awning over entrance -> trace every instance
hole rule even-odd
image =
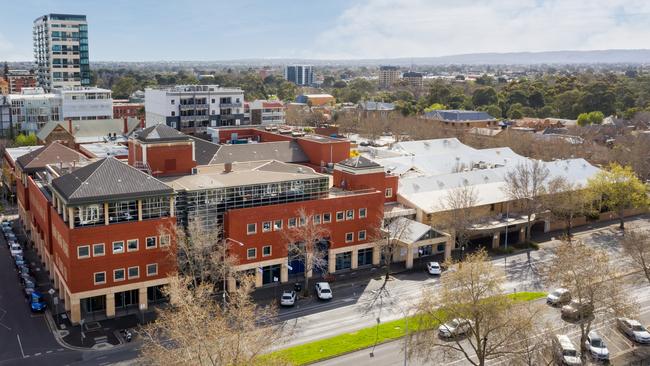
[[[445,259],[450,259],[453,244],[450,235],[434,229],[430,226],[404,217],[399,217],[391,222],[387,228],[389,239],[402,248],[399,252],[394,253],[393,262],[405,261],[406,268],[412,268],[413,264],[413,259],[420,256],[431,255],[444,253]]]

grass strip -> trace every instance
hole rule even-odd
[[[286,360],[297,366],[304,365],[318,361],[338,356],[374,346],[376,339],[378,344],[397,339],[406,336],[406,318],[382,323],[377,326],[366,327],[354,332],[345,333],[332,337],[294,346],[271,353],[269,357],[276,359],[281,359]],[[546,296],[546,292],[520,292],[507,295],[511,299],[518,302],[532,301]],[[409,332],[418,331],[420,324],[430,324],[432,327],[437,325],[427,322],[423,322],[419,321],[418,315],[408,317]]]

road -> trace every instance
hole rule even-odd
[[[279,318],[290,324],[287,342],[281,344],[279,348],[295,345],[329,337],[375,325],[378,316],[383,322],[401,318],[416,305],[423,290],[436,288],[439,284],[439,278],[432,277],[424,272],[418,273],[397,274],[387,287],[392,298],[399,300],[384,306],[379,310],[377,306],[369,307],[369,303],[373,297],[373,291],[380,287],[382,279],[378,277],[368,281],[351,284],[350,288],[338,289],[334,291],[335,300],[321,305],[311,303],[306,306],[280,312]],[[536,268],[553,259],[552,248],[560,244],[559,240],[552,238],[537,251],[531,252],[531,266],[525,253],[493,260],[494,265],[506,269],[506,281],[503,288],[508,292],[521,291],[534,291],[547,290],[541,281]],[[607,250],[611,259],[624,266],[627,260],[618,244],[621,233],[616,229],[617,223],[603,228],[586,229],[575,235],[576,239],[580,239],[593,246]],[[626,224],[628,230],[635,227],[650,228],[650,220],[646,217],[629,220]]]

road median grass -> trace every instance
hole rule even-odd
[[[286,360],[296,366],[305,365],[371,347],[377,342],[378,344],[401,338],[407,335],[406,330],[407,320],[403,318],[379,324],[378,326],[367,327],[354,332],[345,333],[332,337],[294,346],[271,353],[268,357]],[[518,292],[507,296],[518,302],[531,301],[547,296],[545,292]],[[427,324],[433,326],[430,322],[421,322],[418,315],[408,317],[408,332],[415,332],[420,330],[420,324]]]

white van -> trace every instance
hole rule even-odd
[[[567,365],[571,366],[576,365],[582,365],[581,361],[580,354],[576,348],[567,335],[556,335],[553,341],[553,349],[554,357],[556,361],[559,365]]]

